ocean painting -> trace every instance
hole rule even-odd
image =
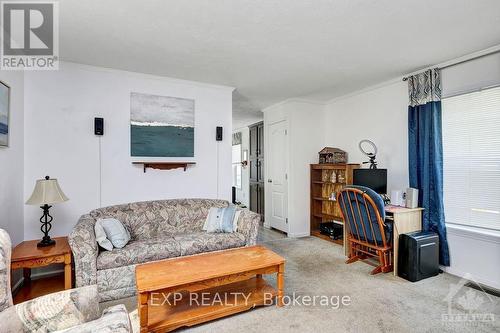
[[[138,93],[132,92],[130,96],[131,114],[131,156],[138,157],[194,157],[194,107],[195,101],[191,99],[178,98]]]
[[[9,87],[1,82],[0,83],[0,146],[8,146],[9,124]]]

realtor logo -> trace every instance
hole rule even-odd
[[[1,8],[2,27],[1,38],[0,70],[53,70],[58,69],[58,3],[53,1],[35,2],[11,1],[1,1]]]

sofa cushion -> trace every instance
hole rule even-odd
[[[105,207],[93,210],[89,213],[94,219],[105,218],[115,218],[123,223],[130,233],[133,240],[140,240],[157,237],[170,236],[176,233],[184,233],[194,231],[200,231],[211,207],[228,207],[228,202],[223,200],[209,199],[173,199],[169,200],[163,200],[139,202]]]
[[[174,239],[178,242],[182,256],[226,249],[245,246],[245,239],[244,235],[238,232],[230,233],[219,233],[193,232],[195,233],[180,234],[174,235]]]
[[[209,212],[210,208],[215,207],[219,208],[229,206],[227,201],[211,199],[177,199],[173,200],[159,201],[158,205],[162,206],[163,217],[169,217],[165,219],[168,223],[160,222],[158,228],[158,235],[170,235],[178,233],[200,232]],[[173,233],[171,229],[173,227],[176,229]]]
[[[115,248],[111,251],[104,251],[99,254],[97,258],[97,270],[115,268],[135,264],[144,263],[152,261],[180,256],[181,252],[179,244],[172,238],[165,237],[163,238],[155,238],[131,241],[124,247],[120,249]]]

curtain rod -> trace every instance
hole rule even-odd
[[[481,58],[498,53],[500,52],[500,49],[497,49],[490,52],[471,57],[471,58],[466,59],[455,62],[442,66],[437,66],[436,68],[441,70],[447,68],[455,66],[461,64],[471,61]],[[412,75],[408,75],[402,78],[403,81],[407,81],[409,76],[411,76]],[[414,73],[417,74],[429,69],[430,68],[423,70]]]

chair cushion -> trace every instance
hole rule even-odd
[[[385,220],[385,205],[382,196],[370,188],[364,186],[354,185],[349,185],[345,187],[348,188],[355,188],[360,190],[364,192],[373,200],[382,219],[383,220]],[[375,218],[375,216],[372,212],[372,218]]]
[[[124,247],[120,249],[115,248],[111,251],[104,251],[99,254],[97,258],[97,270],[114,268],[158,260],[180,256],[181,254],[181,250],[179,245],[173,238],[165,237],[160,238],[156,238],[141,240],[131,241]]]
[[[195,232],[194,233],[178,234],[173,236],[180,246],[181,255],[189,255],[232,248],[245,246],[245,239],[244,235],[238,232],[228,233],[219,233]]]
[[[379,228],[375,208],[377,211],[383,222],[385,219],[385,209],[383,200],[381,196],[370,188],[362,186],[350,185],[345,189],[353,188],[361,191],[368,195],[372,200],[376,206],[369,205],[368,201],[366,206],[362,194],[355,195],[354,192],[342,191],[341,194],[341,198],[339,203],[344,215],[347,219],[352,233],[356,235],[360,240],[372,243],[376,242],[381,244],[382,240],[382,236]],[[392,225],[386,223],[383,231],[387,242],[390,242],[392,238]],[[359,202],[359,210],[355,208]]]

